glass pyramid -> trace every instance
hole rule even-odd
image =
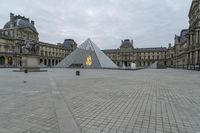
[[[62,60],[61,62],[56,65],[56,67],[73,68],[117,68],[116,64],[113,63],[112,60],[105,55],[90,39],[88,39],[84,42],[75,50],[69,55]]]

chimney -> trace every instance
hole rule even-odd
[[[178,44],[180,39],[179,40],[180,37],[176,35],[175,36],[175,44]]]
[[[36,23],[32,20],[31,19],[31,24],[34,25]]]
[[[14,27],[14,25],[15,17],[13,13],[10,13],[10,24],[11,22],[10,28]]]
[[[14,21],[14,14],[12,13],[10,13],[10,21]]]

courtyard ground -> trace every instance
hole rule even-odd
[[[147,69],[135,71],[111,70],[100,70],[90,69],[80,70],[80,76],[75,76],[76,69],[49,69],[48,72],[34,73],[24,73],[12,72],[13,69],[0,69],[0,133],[200,133],[200,72],[183,70],[169,69]]]

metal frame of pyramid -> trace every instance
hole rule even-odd
[[[100,68],[117,68],[116,64],[113,63],[111,59],[104,54],[91,40],[91,39],[88,38],[87,40],[83,42],[80,46],[69,55],[62,60],[61,62],[56,65],[56,67],[65,68]]]

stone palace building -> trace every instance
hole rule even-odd
[[[64,43],[52,44],[44,42],[39,41],[39,34],[36,29],[35,26],[35,22],[31,20],[31,21],[27,18],[23,16],[17,15],[12,14],[14,13],[10,13],[10,20],[4,25],[3,29],[0,29],[0,67],[17,67],[21,66],[22,46],[23,43],[27,40],[35,41],[39,43],[39,47],[40,63],[46,66],[51,66],[55,65],[59,62],[66,56],[71,53],[74,49],[76,49],[77,45],[75,41],[71,39],[66,39],[65,38]]]
[[[191,6],[189,13],[189,25],[188,29],[183,29],[180,33],[180,35],[175,35],[173,47],[170,43],[168,47],[141,48],[135,48],[133,44],[133,40],[127,39],[121,41],[121,46],[116,49],[111,49],[103,50],[104,53],[115,63],[120,67],[131,67],[133,63],[138,67],[147,67],[156,62],[162,66],[178,68],[190,69],[195,70],[200,70],[200,0],[193,0]],[[36,29],[34,21],[30,20],[24,16],[16,15],[10,12],[10,20],[4,25],[3,29],[0,29],[0,67],[19,67],[21,64],[21,58],[22,54],[21,49],[22,44],[27,40],[33,40],[37,41],[39,45],[40,63],[46,66],[53,66],[62,60],[65,56],[69,55],[72,51],[76,49],[77,43],[72,39],[65,39],[63,43],[53,44],[48,43],[39,41],[39,34]]]
[[[122,67],[131,67],[131,64],[135,64],[137,68],[138,67],[147,67],[156,62],[156,61],[162,65],[163,66],[167,66],[167,62],[166,58],[167,54],[167,48],[163,47],[147,48],[134,48],[133,44],[133,40],[126,39],[121,41],[121,45],[120,48],[116,49],[104,50],[103,51],[111,60],[119,66]]]
[[[189,15],[189,28],[181,31],[180,35],[175,35],[175,40],[174,45],[173,47],[169,47],[168,51],[168,55],[169,55],[167,59],[168,61],[168,66],[179,68],[189,69],[193,69],[200,70],[200,1],[198,0],[193,0],[190,8]]]
[[[189,13],[189,28],[187,29],[183,29],[180,34],[181,35],[175,35],[174,43],[173,47],[170,43],[168,47],[168,48],[163,47],[149,48],[134,48],[133,43],[134,42],[127,39],[123,41],[122,42],[120,48],[116,49],[104,50],[104,51],[118,66],[122,66],[124,65],[130,68],[131,64],[131,63],[135,63],[137,67],[146,67],[150,65],[156,61],[162,65],[169,67],[197,70],[200,70],[200,1],[198,0],[193,0],[192,3]]]

